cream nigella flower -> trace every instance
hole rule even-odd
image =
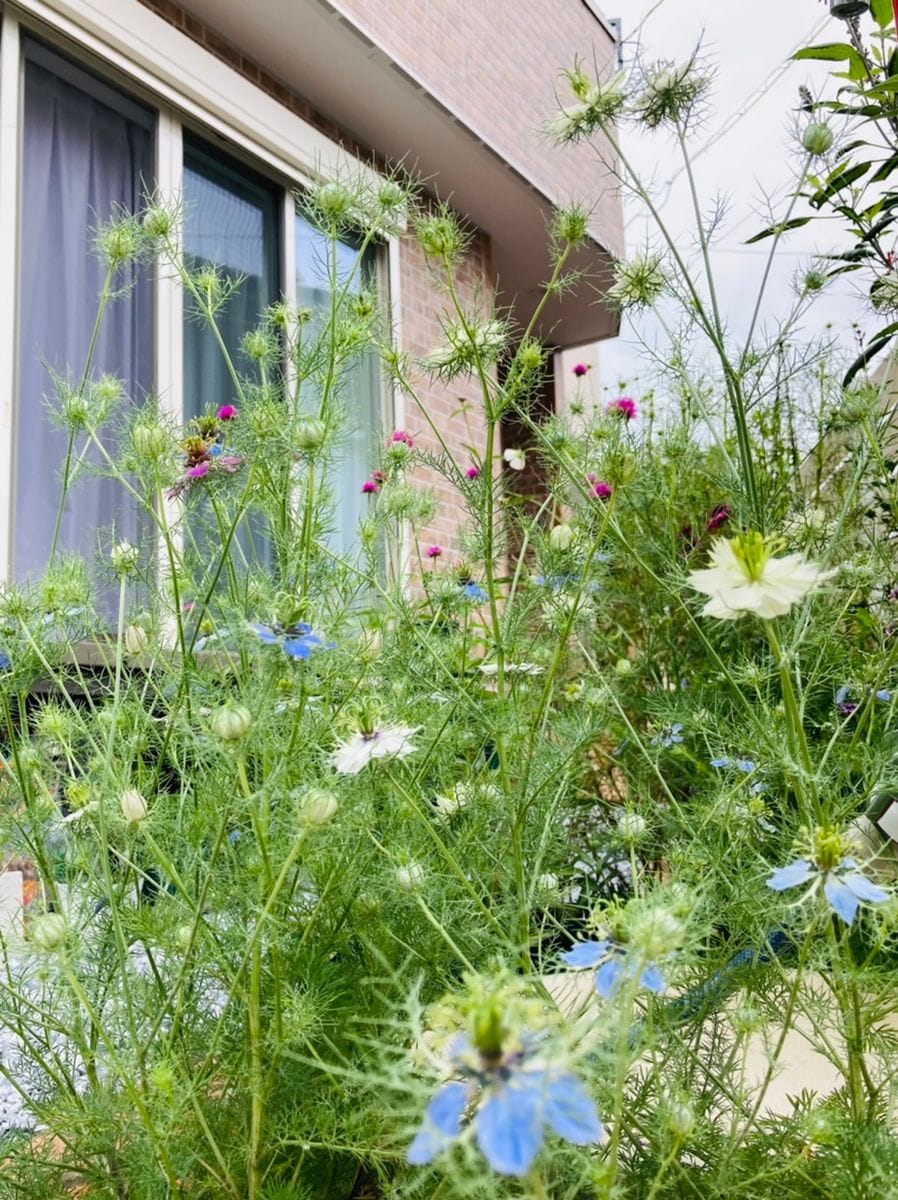
[[[791,607],[822,582],[836,573],[832,570],[825,570],[794,553],[778,557],[771,556],[776,543],[757,532],[747,532],[731,539],[717,539],[710,552],[712,567],[691,572],[686,579],[692,587],[710,598],[702,611],[704,615],[730,620],[750,613],[767,620],[788,613]]]
[[[347,742],[337,748],[332,755],[333,766],[341,774],[357,774],[374,759],[389,757],[403,758],[415,752],[415,748],[411,743],[412,737],[421,727],[394,726],[358,732]]]

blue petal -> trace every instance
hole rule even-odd
[[[767,881],[767,886],[777,891],[785,890],[805,883],[812,879],[817,870],[806,860],[798,860],[784,867],[775,870]]]
[[[892,698],[892,694],[890,690],[886,689],[880,689],[875,694],[875,698],[880,701],[886,703],[890,702]]]
[[[308,623],[300,621],[292,625],[289,630],[288,633],[292,635],[306,635],[312,633],[312,627]]]
[[[490,1166],[500,1174],[522,1176],[527,1173],[541,1146],[543,1134],[541,1107],[541,1088],[506,1086],[493,1091],[479,1109],[474,1121],[478,1144]]]
[[[837,690],[835,697],[835,705],[841,705],[847,700],[850,690],[848,685],[843,685]]]
[[[550,1082],[545,1091],[544,1118],[556,1134],[575,1145],[588,1145],[596,1142],[601,1138],[603,1130],[596,1106],[583,1085],[574,1075],[566,1074]]]
[[[750,773],[755,770],[756,764],[753,760],[747,759],[738,759],[735,764],[738,770],[744,773]]]
[[[283,643],[283,649],[285,653],[296,659],[306,660],[310,658],[314,645],[320,640],[311,638],[308,636],[300,637],[286,637]]]
[[[448,1083],[438,1090],[429,1103],[426,1112],[426,1117],[439,1132],[447,1137],[452,1138],[458,1136],[462,1115],[468,1101],[468,1085],[462,1082],[454,1081]]]
[[[720,769],[725,769],[731,767],[733,764],[733,759],[726,757],[721,757],[710,760],[710,766]]]
[[[860,872],[853,872],[842,877],[842,881],[847,885],[859,900],[872,903],[882,903],[889,899],[889,894],[885,889],[875,884]]]
[[[453,1140],[446,1137],[433,1127],[425,1120],[406,1152],[406,1159],[409,1164],[415,1166],[424,1165],[429,1163]]]
[[[263,625],[255,624],[252,627],[261,641],[267,644],[278,644],[281,640],[279,636],[274,633],[269,627]]]
[[[587,941],[579,943],[561,956],[564,962],[575,969],[582,969],[596,967],[607,956],[610,944],[607,939],[599,941]]]
[[[841,880],[834,876],[829,876],[824,885],[824,891],[827,899],[833,911],[847,923],[851,925],[859,907],[860,901],[849,886]]]
[[[664,977],[658,967],[654,964],[649,963],[643,970],[640,979],[641,986],[656,994],[661,994],[665,989],[666,985]]]
[[[595,983],[596,990],[600,996],[607,999],[611,996],[624,972],[624,963],[620,957],[615,957],[605,962],[597,971]]]
[[[4,652],[0,652],[0,670],[5,670],[10,669],[12,665],[11,658]]]

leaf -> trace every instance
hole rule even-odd
[[[893,13],[891,0],[871,0],[871,11],[874,19],[882,30],[887,28],[892,21],[893,17]]]
[[[859,357],[851,365],[842,381],[842,386],[847,387],[855,377],[869,362],[877,354],[886,346],[898,330],[898,322],[894,322],[877,333]]]
[[[755,243],[768,237],[781,235],[792,229],[801,227],[809,223],[814,218],[810,217],[798,217],[774,225],[757,234],[746,240],[745,245],[750,245]]]
[[[828,43],[823,45],[802,48],[792,56],[795,61],[809,60],[857,62],[863,69],[863,60],[857,50],[848,43]]]
[[[832,172],[828,177],[824,185],[810,200],[811,206],[819,209],[828,200],[839,191],[850,186],[862,177],[872,165],[869,161],[853,165],[844,164]]]

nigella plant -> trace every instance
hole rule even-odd
[[[829,908],[847,924],[852,925],[862,903],[879,904],[888,900],[891,893],[868,878],[850,852],[851,847],[846,838],[835,829],[819,829],[813,841],[810,853],[773,872],[767,880],[767,886],[777,892],[804,887],[800,903],[821,891]]]
[[[307,622],[297,621],[285,627],[277,625],[273,628],[260,624],[254,624],[252,627],[261,642],[267,645],[277,645],[290,657],[297,660],[308,660],[316,649],[333,649],[336,643],[324,641]]]
[[[657,900],[636,900],[621,908],[612,908],[596,916],[595,921],[602,924],[602,936],[579,942],[561,957],[565,965],[576,970],[595,970],[595,989],[603,999],[612,999],[627,983],[658,995],[667,987],[664,967],[677,953],[684,935],[683,923],[677,913]]]
[[[469,1031],[452,1036],[442,1065],[451,1078],[441,1084],[427,1105],[423,1121],[406,1153],[410,1165],[427,1165],[456,1141],[474,1141],[491,1168],[501,1175],[527,1176],[542,1147],[547,1128],[572,1145],[585,1146],[599,1142],[604,1130],[595,1104],[581,1080],[569,1069],[564,1054],[543,1031],[516,1028],[514,1009],[520,1005],[520,998],[500,991],[478,997],[468,1019]]]

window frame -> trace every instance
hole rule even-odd
[[[295,192],[359,169],[376,182],[380,176],[246,78],[136,0],[117,0],[113,15],[104,0],[20,0],[0,6],[0,259],[10,265],[0,276],[0,482],[0,581],[11,581],[15,523],[15,470],[18,331],[16,317],[19,265],[21,156],[23,117],[24,37],[34,36],[126,95],[155,110],[155,187],[165,199],[182,195],[185,134],[195,136],[268,180],[279,192],[279,269],[283,299],[295,303]],[[155,380],[161,409],[179,424],[184,418],[183,296],[180,284],[163,268],[155,277]],[[377,251],[376,279],[398,337],[401,330],[399,235],[391,235]],[[404,421],[404,398],[400,389],[380,381],[380,411],[385,425]],[[172,521],[179,510],[177,501],[169,501]]]

